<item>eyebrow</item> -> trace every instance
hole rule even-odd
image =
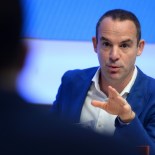
[[[121,41],[121,43],[131,43],[132,45],[133,41],[130,39],[126,39],[128,40]],[[101,41],[105,41],[112,42],[110,40],[102,36],[100,39]]]
[[[131,43],[132,45],[133,41],[129,39],[123,41],[120,43]]]
[[[112,42],[110,40],[102,36],[100,39],[101,41],[105,41]]]

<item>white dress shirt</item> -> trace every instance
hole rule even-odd
[[[92,79],[92,84],[87,94],[82,110],[80,120],[80,124],[84,126],[92,129],[97,132],[105,134],[113,135],[113,134],[115,130],[115,119],[117,116],[108,113],[102,109],[92,106],[91,103],[92,100],[97,100],[102,101],[104,102],[108,100],[108,98],[105,94],[105,93],[100,90],[99,81],[100,68],[99,68]],[[130,81],[120,94],[125,100],[126,98],[128,93],[129,93],[132,86],[137,76],[137,68],[135,67],[133,75]]]

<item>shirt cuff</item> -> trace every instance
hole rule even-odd
[[[126,123],[124,122],[117,116],[115,121],[115,125],[116,127],[119,126],[121,127],[129,125],[131,123]]]

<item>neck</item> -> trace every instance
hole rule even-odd
[[[127,86],[131,79],[133,74],[133,71],[132,73],[128,78],[123,81],[118,80],[120,81],[108,81],[103,77],[101,77],[101,72],[99,78],[99,83],[101,91],[103,91],[108,97],[108,86],[111,86],[116,89],[118,93],[121,93],[126,86]]]

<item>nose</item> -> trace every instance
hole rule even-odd
[[[112,49],[111,47],[110,56],[109,57],[110,61],[114,62],[119,60],[120,56],[120,52],[118,48],[117,47],[113,47]]]

